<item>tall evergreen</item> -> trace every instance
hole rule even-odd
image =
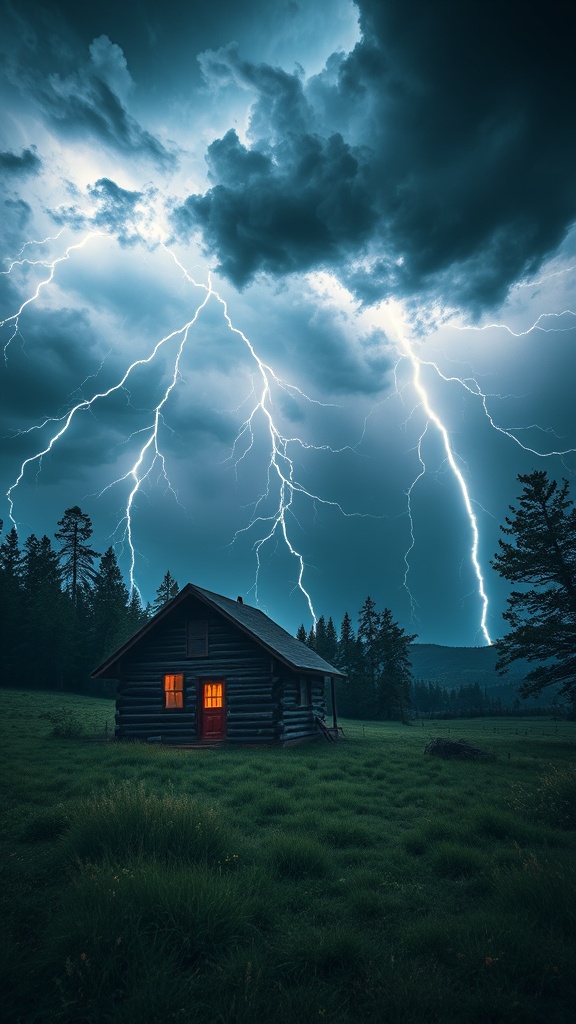
[[[360,610],[358,622],[358,638],[361,643],[361,650],[364,676],[369,684],[373,696],[375,699],[378,683],[378,673],[380,657],[380,620],[375,601],[368,596]]]
[[[381,717],[389,719],[397,717],[404,722],[406,718],[406,710],[410,703],[410,690],[412,678],[409,648],[411,643],[416,639],[416,635],[408,635],[393,619],[390,609],[384,609],[380,616],[379,652],[381,661],[378,685],[378,709]]]
[[[37,687],[53,686],[64,687],[70,684],[74,660],[74,638],[70,603],[62,591],[62,577],[58,555],[47,536],[38,539],[34,534],[25,541],[23,563],[23,625],[25,632],[26,651],[25,684]]]
[[[55,534],[55,538],[60,542],[60,560],[62,571],[62,580],[70,596],[73,606],[77,606],[79,592],[81,588],[88,590],[94,581],[95,571],[95,559],[99,557],[99,553],[94,550],[87,544],[93,532],[91,520],[78,506],[73,506],[65,511],[63,518],[57,523],[60,528]]]
[[[174,597],[178,594],[179,590],[178,584],[168,569],[159,587],[157,588],[156,595],[153,605],[154,612],[159,610]]]
[[[565,479],[562,485],[550,480],[544,470],[517,477],[524,486],[516,507],[510,506],[511,516],[506,518],[502,531],[507,540],[499,540],[499,550],[493,561],[493,567],[510,583],[520,585],[521,589],[512,591],[504,617],[511,629],[497,644],[499,657],[498,668],[504,670],[517,659],[525,659],[538,665],[528,673],[520,691],[523,696],[539,694],[545,687],[557,683],[562,684],[562,693],[570,696],[576,713],[576,509],[569,495],[569,485]]]
[[[307,635],[305,627],[303,623],[298,627],[296,637],[299,641],[305,644],[307,643]]]
[[[95,576],[91,599],[91,652],[95,663],[101,661],[129,636],[131,632],[128,607],[129,595],[121,574],[113,548],[109,547],[102,556]]]
[[[23,593],[23,556],[20,550],[16,529],[12,528],[0,546],[0,680],[5,684],[18,684],[23,665],[22,653],[25,636],[22,619]]]
[[[140,595],[136,587],[134,587],[128,603],[127,614],[127,625],[131,633],[137,632],[148,620],[150,616],[145,608],[143,607]]]

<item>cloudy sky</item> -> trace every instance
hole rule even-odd
[[[65,509],[77,504],[93,518],[95,547],[115,546],[123,571],[151,601],[164,573],[256,604],[292,631],[315,615],[354,615],[368,594],[424,642],[473,646],[501,636],[507,589],[490,567],[503,519],[520,490],[516,476],[538,467],[572,479],[575,461],[576,255],[575,15],[573,5],[413,0],[265,0],[143,3],[4,0],[0,20],[0,319],[1,517],[17,522],[20,535],[53,533]]]

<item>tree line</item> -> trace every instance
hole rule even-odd
[[[91,670],[146,622],[151,615],[178,592],[178,585],[168,571],[159,587],[153,605],[143,606],[136,587],[129,593],[111,546],[102,555],[91,547],[92,526],[89,516],[75,505],[65,511],[54,536],[55,546],[46,534],[40,538],[32,533],[21,547],[16,529],[11,528],[0,545],[0,623],[2,634],[0,645],[0,679],[4,685],[72,689],[84,689]]]
[[[92,525],[89,516],[76,506],[66,510],[52,541],[47,537],[29,536],[21,548],[16,529],[11,529],[0,545],[0,680],[6,685],[82,689],[90,671],[143,624],[180,589],[168,570],[158,588],[154,604],[143,607],[137,589],[127,589],[111,546],[101,555],[91,547]],[[566,479],[560,485],[542,470],[517,477],[524,488],[502,527],[503,538],[491,565],[513,587],[504,616],[509,631],[496,644],[500,673],[520,659],[533,663],[518,691],[522,697],[537,696],[552,685],[576,718],[576,512]],[[347,674],[340,687],[339,707],[343,716],[405,719],[410,700],[422,703],[431,698],[413,682],[409,648],[416,635],[409,635],[395,622],[389,609],[379,610],[369,596],[359,612],[356,631],[347,612],[337,632],[332,619],[321,617],[308,633],[302,624],[297,635],[327,661]],[[437,699],[457,705],[479,698],[459,688]]]
[[[521,698],[540,696],[549,686],[555,690],[551,708],[562,708],[576,720],[576,512],[567,481],[550,480],[545,470],[517,476],[523,487],[516,506],[509,506],[510,515],[505,518],[499,548],[491,564],[498,574],[519,589],[512,589],[503,617],[510,629],[496,644],[498,672],[503,676],[511,665],[519,660],[533,663],[518,691]],[[412,679],[408,645],[416,638],[405,633],[393,620],[389,609],[377,613],[375,603],[368,597],[359,614],[356,634],[346,612],[338,634],[331,618],[326,622],[323,616],[308,634],[302,625],[296,635],[349,677],[341,686],[339,708],[345,716],[365,718],[403,718],[411,701],[415,713],[498,713],[498,699],[491,701],[479,686],[449,688]],[[518,701],[512,710],[521,711]]]
[[[333,666],[341,669],[347,676],[337,686],[338,710],[343,716],[370,719],[396,719],[406,721],[411,698],[412,675],[409,649],[416,636],[407,634],[393,618],[390,609],[377,610],[376,603],[371,597],[367,597],[358,615],[358,625],[355,631],[348,611],[344,616],[338,633],[331,617],[326,621],[322,615],[307,634],[303,624],[298,628],[297,637]]]

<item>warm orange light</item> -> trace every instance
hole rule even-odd
[[[183,704],[184,674],[164,674],[165,708],[183,708]]]
[[[209,683],[204,685],[204,701],[203,705],[205,709],[210,708],[223,708],[223,683]]]

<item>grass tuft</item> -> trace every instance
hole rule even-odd
[[[202,862],[212,863],[223,860],[232,848],[234,842],[224,818],[217,810],[185,795],[167,793],[159,796],[146,789],[143,783],[127,781],[116,785],[111,785],[103,792],[80,803],[66,836],[66,842],[69,853],[80,859],[95,862],[105,859],[121,864],[135,857],[149,857],[165,861]]]

